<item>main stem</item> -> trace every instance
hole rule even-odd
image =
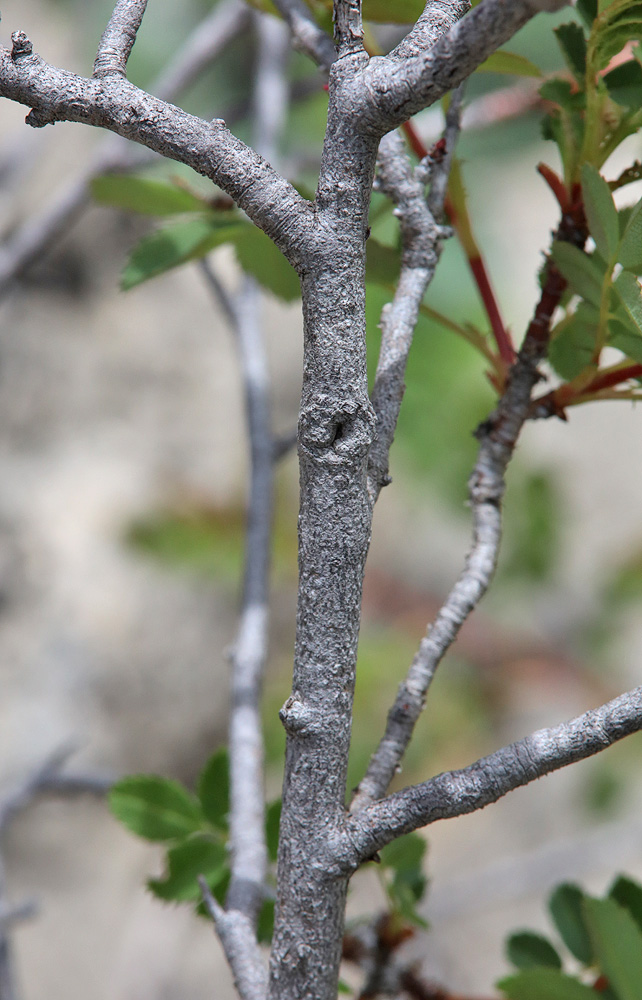
[[[313,257],[302,266],[304,329],[304,373],[299,428],[300,491],[299,540],[299,591],[293,689],[281,713],[287,739],[278,870],[277,910],[271,960],[270,999],[277,1000],[336,1000],[343,930],[347,876],[333,869],[331,845],[345,824],[345,795],[363,575],[370,537],[372,510],[367,488],[367,462],[375,420],[368,396],[365,339],[365,245],[368,207],[377,147],[377,138],[355,135],[349,114],[349,81],[365,57],[352,52],[336,62],[331,76],[329,116],[317,198],[317,239]]]

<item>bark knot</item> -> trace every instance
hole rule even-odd
[[[11,37],[12,45],[11,57],[13,61],[23,57],[31,55],[33,51],[33,47],[32,43],[24,31],[19,30],[12,33]]]

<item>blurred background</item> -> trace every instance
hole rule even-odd
[[[227,648],[234,637],[242,560],[247,453],[240,379],[232,336],[196,265],[187,265],[124,293],[118,279],[132,247],[155,225],[151,219],[90,204],[17,279],[4,282],[0,316],[0,797],[62,747],[74,747],[69,766],[100,775],[157,771],[190,783],[226,735]],[[509,474],[505,541],[496,582],[438,674],[400,780],[406,783],[468,762],[534,729],[576,715],[639,682],[642,645],[642,463],[639,416],[631,405],[602,403],[572,410],[567,424],[551,420],[527,426]],[[211,928],[184,908],[164,906],[145,893],[144,880],[159,873],[160,853],[123,832],[99,799],[35,801],[5,832],[2,848],[8,901],[36,898],[39,912],[10,936],[22,999],[164,1000],[231,996],[228,974]],[[503,937],[520,925],[546,929],[545,896],[563,878],[601,892],[618,870],[642,877],[641,737],[634,737],[599,757],[519,791],[481,813],[429,829],[427,932],[410,945],[427,976],[462,994],[487,998],[505,968]],[[411,355],[406,399],[392,458],[393,483],[379,501],[366,583],[350,781],[356,785],[384,723],[388,706],[428,622],[459,572],[470,539],[465,485],[476,454],[472,431],[494,404],[482,361],[467,344],[422,317]],[[556,205],[534,167],[542,158],[555,167],[555,147],[541,140],[535,80],[486,74],[474,78],[468,89],[469,118],[459,148],[474,224],[507,322],[519,342],[537,297],[537,272],[556,220]],[[0,253],[0,275],[11,270],[12,241],[90,167],[105,137],[78,124],[33,130],[23,125],[26,108],[0,103],[0,216],[7,241]],[[296,589],[297,468],[291,453],[277,470],[271,644],[265,708],[269,796],[278,796],[284,738],[276,712],[289,693]],[[4,0],[1,43],[22,28],[46,61],[87,76],[111,7],[108,0]],[[238,136],[250,140],[255,33],[249,19],[220,55],[176,101],[193,114],[225,118]],[[327,101],[320,73],[296,53],[287,65],[291,104],[279,151],[283,171],[313,190]],[[261,312],[271,368],[274,429],[287,435],[296,425],[302,353],[300,307],[264,293]],[[183,0],[183,4],[150,3],[130,64],[130,80],[149,89],[212,6],[209,0]],[[426,302],[457,321],[486,324],[463,254],[454,240],[448,243]],[[548,72],[562,68],[548,18],[539,17],[509,45]],[[139,170],[213,194],[213,187],[178,165],[146,159]],[[384,904],[375,873],[355,878],[351,917]],[[378,317],[387,293],[374,286],[368,292],[369,349],[376,364]],[[224,247],[211,257],[218,276],[233,290],[241,274],[232,251]],[[419,115],[417,129],[429,145],[440,135],[440,113]],[[373,221],[373,236],[390,246],[397,238],[387,214]],[[391,44],[399,29],[381,28],[381,45]],[[637,138],[625,152],[641,156]]]

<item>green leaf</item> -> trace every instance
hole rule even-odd
[[[592,307],[580,302],[575,314],[560,323],[554,332],[549,351],[549,360],[555,371],[564,379],[570,381],[592,363],[599,319],[597,311]]]
[[[610,97],[617,103],[626,107],[637,109],[642,103],[642,65],[634,58],[618,66],[606,74],[603,79],[608,89]]]
[[[590,233],[594,240],[599,253],[607,262],[613,260],[617,251],[619,242],[619,227],[617,210],[608,184],[595,168],[591,164],[585,163],[582,168],[582,187],[586,217]]]
[[[637,363],[642,363],[642,337],[641,333],[630,329],[628,325],[623,324],[616,319],[610,319],[608,329],[608,341],[611,346],[623,352],[628,358]]]
[[[253,226],[246,226],[237,233],[234,243],[237,259],[243,270],[252,275],[261,285],[283,301],[289,302],[297,300],[300,296],[300,282],[295,270],[265,233]]]
[[[276,862],[278,853],[279,834],[282,803],[280,799],[273,801],[267,808],[266,813],[266,840],[269,858],[272,862]]]
[[[602,295],[602,285],[604,277],[604,265],[598,260],[568,242],[554,241],[551,250],[551,256],[559,270],[567,281],[571,290],[582,297],[587,301],[599,308]]]
[[[551,943],[542,935],[528,931],[513,933],[506,942],[506,948],[507,956],[511,963],[520,969],[543,966],[561,970],[562,964],[561,958]]]
[[[122,275],[121,286],[125,291],[149,279],[187,262],[204,256],[216,247],[231,241],[237,236],[239,229],[248,225],[240,220],[229,220],[229,213],[225,219],[218,219],[212,215],[178,222],[172,222],[145,237],[134,249]]]
[[[601,899],[586,898],[584,902],[584,912],[591,935],[599,964],[619,1000],[640,1000],[642,993],[642,933],[630,913],[611,898]]]
[[[634,275],[628,271],[622,271],[615,281],[613,285],[628,315],[635,325],[638,330],[642,331],[642,290],[638,281]]]
[[[228,830],[227,815],[229,811],[229,762],[227,750],[223,748],[213,754],[207,762],[199,778],[198,789],[198,796],[200,800],[205,818],[215,827],[225,832]]]
[[[596,1000],[596,994],[591,988],[566,975],[559,971],[551,969],[530,969],[513,976],[508,977],[498,982],[497,986],[511,1000]]]
[[[573,22],[561,25],[554,30],[559,45],[569,68],[580,85],[583,86],[585,80],[587,47],[584,32],[579,24]]]
[[[642,198],[635,207],[630,216],[623,235],[618,255],[618,260],[626,270],[629,270],[636,274],[640,274],[642,270]]]
[[[187,212],[203,212],[204,202],[193,194],[169,183],[121,174],[112,174],[95,178],[91,183],[91,192],[95,200],[102,204],[138,213],[161,216]]]
[[[549,910],[558,931],[564,943],[574,957],[585,965],[590,965],[593,961],[593,948],[585,919],[582,905],[585,898],[584,894],[578,886],[570,883],[563,883],[556,888],[549,899]]]
[[[152,841],[167,841],[186,836],[201,829],[203,817],[198,801],[186,788],[176,781],[155,775],[126,776],[111,787],[109,794],[109,805],[114,816],[132,832],[145,839]]]
[[[397,872],[421,869],[422,862],[427,846],[426,842],[418,833],[411,833],[398,838],[387,845],[379,852],[382,865],[391,868]]]
[[[583,19],[589,29],[591,28],[594,20],[597,15],[597,0],[577,0],[576,7],[577,11]]]
[[[503,50],[497,50],[480,65],[477,71],[516,75],[526,77],[540,77],[544,74],[533,62],[521,55]]]
[[[211,888],[220,883],[228,869],[228,860],[226,848],[221,843],[213,841],[205,835],[199,833],[167,851],[167,871],[163,879],[149,879],[147,885],[151,892],[160,899],[177,902],[198,901],[202,896],[198,881],[199,876],[203,876]]]
[[[635,921],[639,929],[642,931],[642,885],[625,876],[619,875],[609,890],[608,896],[621,906],[627,910]]]
[[[426,841],[416,833],[411,833],[400,838],[387,845],[380,852],[381,864],[394,872],[394,876],[386,887],[393,906],[404,918],[420,926],[426,927],[425,921],[417,914],[416,905],[423,896],[426,885],[426,879],[422,871],[422,861],[426,848]]]
[[[339,979],[337,986],[338,986],[338,993],[343,994],[352,995],[353,991],[346,983]]]

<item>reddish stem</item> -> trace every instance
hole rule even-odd
[[[501,359],[509,366],[513,363],[516,355],[509,335],[503,322],[499,308],[484,261],[476,246],[476,254],[467,253],[467,260],[487,314]],[[410,147],[418,158],[422,159],[428,155],[428,150],[418,135],[412,122],[408,121],[401,126],[406,136]],[[459,229],[459,219],[451,199],[447,197],[444,205],[446,214],[456,231]],[[462,240],[462,245],[466,248]]]
[[[628,380],[642,377],[642,364],[633,364],[602,374],[598,374],[588,386],[582,391],[582,395],[597,392],[617,385]]]
[[[500,356],[505,363],[510,366],[515,358],[515,352],[509,336],[504,326],[483,258],[479,256],[468,258],[468,263],[475,280],[490,323]],[[445,206],[448,213],[448,199]]]

